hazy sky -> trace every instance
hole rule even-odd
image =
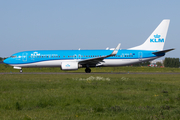
[[[167,53],[166,57],[174,57],[179,58],[180,46],[180,25],[180,0],[110,0],[0,0],[0,57],[7,57],[17,52],[31,50],[47,50],[80,49],[104,49],[108,47],[112,48],[116,47],[118,43],[121,43],[121,48],[130,48],[142,44],[159,24],[164,19],[169,19],[171,20],[164,49],[177,48],[174,51]]]

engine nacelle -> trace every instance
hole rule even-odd
[[[61,67],[62,70],[78,70],[78,62],[62,62]]]

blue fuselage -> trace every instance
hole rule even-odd
[[[112,50],[38,50],[34,51],[26,51],[13,54],[13,55],[5,60],[4,59],[4,63],[8,64],[12,66],[27,67],[38,67],[38,64],[34,65],[36,64],[33,65],[33,63],[37,63],[46,62],[46,64],[41,64],[40,67],[42,67],[50,66],[52,65],[48,65],[48,62],[53,65],[51,66],[54,67],[59,67],[61,66],[61,62],[66,61],[82,61],[87,59],[96,58],[104,56],[106,56],[112,53]],[[112,66],[117,65],[115,66],[120,66],[125,65],[132,64],[149,60],[157,58],[165,55],[164,53],[162,54],[154,54],[152,53],[157,51],[138,50],[118,50],[118,53],[114,56],[109,57],[104,59],[104,61],[110,60],[109,61],[108,66],[110,66],[111,62],[112,62]],[[118,64],[113,63],[119,61],[117,60],[122,61],[122,64],[120,64],[121,62],[116,63]],[[105,66],[106,66],[106,63],[104,62],[100,65]],[[56,64],[52,64],[52,62],[50,61],[56,61]],[[90,63],[89,63],[87,64],[92,64]],[[59,65],[58,63],[59,60]],[[128,61],[130,62],[125,62]]]

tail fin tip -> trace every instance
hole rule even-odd
[[[129,49],[134,50],[163,50],[164,45],[166,38],[167,33],[170,21],[170,19],[164,19],[152,33],[144,43],[138,46],[131,48]]]

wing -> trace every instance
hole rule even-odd
[[[96,64],[100,62],[104,62],[103,61],[105,58],[113,56],[117,54],[121,44],[119,43],[112,53],[110,55],[104,56],[93,58],[82,60],[78,62],[81,64]]]

